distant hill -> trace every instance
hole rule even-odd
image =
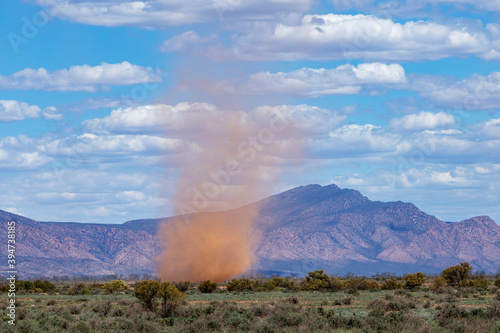
[[[314,269],[324,269],[331,273],[342,273],[351,272],[367,275],[382,272],[404,273],[419,270],[427,272],[438,272],[447,267],[466,260],[476,269],[495,272],[500,266],[500,227],[486,215],[454,223],[447,223],[423,212],[411,203],[371,201],[357,191],[349,189],[341,189],[335,185],[324,186],[308,184],[270,197],[253,204],[260,208],[260,217],[255,223],[255,231],[259,239],[255,249],[259,260],[255,268],[256,272],[272,272],[301,274]],[[0,210],[0,221],[6,229],[6,221],[18,220],[18,271],[25,276],[134,274],[153,273],[156,259],[163,248],[156,235],[160,222],[168,223],[172,218],[128,221],[120,225],[58,222],[38,222]],[[248,206],[226,212],[237,219]],[[6,247],[0,247],[0,254],[6,257]],[[3,244],[6,244],[6,233],[2,233]]]

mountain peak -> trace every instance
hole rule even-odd
[[[429,272],[436,272],[465,260],[469,261],[474,268],[491,271],[496,270],[500,262],[500,226],[487,216],[479,216],[455,223],[445,223],[419,209],[413,203],[371,201],[356,190],[338,187],[335,183],[325,186],[315,184],[297,187],[252,204],[258,206],[260,214],[253,227],[258,240],[255,246],[258,261],[254,269],[264,271],[278,271],[286,273],[303,273],[318,269],[339,273],[350,271],[359,274],[373,274],[377,271],[389,271],[402,274],[416,269]],[[169,223],[170,218],[137,220],[119,225],[37,222],[0,210],[0,222],[5,222],[13,219],[20,222],[19,243],[23,250],[23,274],[40,275],[92,274],[101,275],[116,273],[152,273],[155,265],[155,259],[165,247],[157,233],[159,223]],[[236,217],[245,214],[246,206],[230,211]]]
[[[497,229],[497,227],[500,231],[500,226],[496,224],[497,223],[488,216],[477,216],[468,219],[457,222],[458,224],[471,225],[481,226],[486,228]]]
[[[295,202],[299,204],[299,206],[308,205],[313,205],[328,200],[334,200],[336,197],[343,196],[345,201],[369,202],[368,198],[364,197],[360,192],[350,189],[340,189],[337,185],[333,184],[322,186],[318,184],[312,184],[310,185],[300,186],[275,195],[263,200],[268,205],[272,206],[274,202],[278,203],[282,205],[286,203],[288,204]]]

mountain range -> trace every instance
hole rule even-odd
[[[453,223],[444,222],[431,215],[424,213],[411,203],[371,201],[356,190],[342,189],[335,185],[306,185],[289,190],[244,207],[226,212],[235,216],[244,214],[246,209],[260,209],[259,217],[253,225],[258,240],[254,248],[258,259],[253,272],[301,275],[311,270],[323,269],[330,273],[344,274],[348,272],[365,275],[386,272],[401,273],[418,271],[438,272],[447,267],[467,260],[475,270],[495,272],[500,268],[500,226],[487,216],[480,216]],[[22,277],[77,275],[154,274],[156,260],[164,247],[156,233],[161,223],[170,223],[173,218],[133,220],[120,224],[100,224],[65,222],[41,222],[0,210],[0,222],[7,231],[7,221],[17,221],[17,270]],[[7,258],[7,246],[1,246],[0,253],[1,257]],[[1,232],[2,244],[7,244],[7,232]],[[3,272],[8,270],[2,265]]]

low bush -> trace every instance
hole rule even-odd
[[[213,284],[210,280],[206,280],[206,281],[201,282],[197,288],[200,292],[205,293],[213,293],[217,288],[217,283],[213,282]]]
[[[230,291],[243,291],[247,290],[250,291],[254,290],[255,286],[255,284],[250,280],[246,278],[241,278],[243,279],[234,279],[231,281],[227,283],[227,290]]]
[[[401,289],[403,288],[403,284],[399,282],[398,283],[396,279],[388,279],[381,285],[381,289],[384,290],[394,290]]]
[[[102,289],[109,293],[116,293],[116,292],[128,290],[131,287],[122,280],[113,280],[112,282],[106,283],[102,286]]]
[[[176,282],[172,284],[180,291],[180,292],[185,293],[189,290],[191,283],[190,281],[179,281],[181,282]]]
[[[276,285],[273,281],[267,281],[263,283],[262,283],[257,287],[257,291],[265,291],[269,292],[270,291],[274,291],[278,289]]]
[[[424,273],[418,272],[417,273],[405,275],[405,287],[409,289],[412,289],[416,287],[422,286],[426,281],[426,276]]]
[[[108,300],[108,301],[96,303],[92,305],[92,310],[97,314],[101,316],[107,316],[110,311],[112,306],[111,301]]]

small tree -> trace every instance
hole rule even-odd
[[[159,291],[160,284],[158,281],[150,280],[145,280],[138,283],[135,287],[134,296],[138,298],[145,308],[149,310],[154,310],[154,299],[157,295]]]
[[[323,290],[328,288],[329,286],[330,277],[322,270],[317,270],[315,271],[309,272],[301,286],[302,290]]]
[[[162,310],[162,316],[166,317],[170,316],[173,312],[186,298],[186,294],[180,291],[173,285],[168,282],[164,282],[159,284],[158,292],[157,297],[161,298]]]
[[[411,289],[416,288],[414,287],[422,286],[426,281],[426,276],[424,273],[418,272],[417,273],[405,275],[405,287]]]
[[[469,263],[463,262],[458,265],[447,268],[441,272],[441,275],[449,285],[458,285],[459,287],[467,285],[467,281],[471,276],[470,272],[473,270]]]
[[[213,284],[210,280],[206,280],[206,281],[201,282],[198,287],[198,290],[203,293],[210,293],[214,292],[217,288],[217,283],[213,282]]]

